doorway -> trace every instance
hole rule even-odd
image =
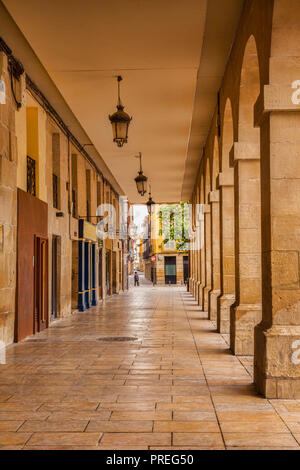
[[[184,256],[183,259],[183,263],[184,279],[184,284],[187,284],[189,276],[189,258],[188,256]]]
[[[59,245],[60,241],[58,236],[53,236],[52,241],[52,271],[51,294],[51,320],[58,318],[58,307],[59,291],[58,293],[59,287]]]
[[[111,265],[110,258],[110,252],[108,249],[106,252],[106,293],[107,295],[111,295],[110,280]]]
[[[116,256],[116,252],[114,250],[112,253],[112,290],[113,294],[117,293],[117,268],[116,264],[117,264]]]
[[[35,255],[34,278],[35,282],[34,309],[34,333],[39,332],[48,327],[48,242],[47,238],[35,237]]]
[[[15,331],[15,341],[17,342],[47,326],[48,319],[48,243],[47,239],[48,229],[48,205],[44,202],[19,188],[17,192],[18,202],[17,241],[17,281],[16,304]]]
[[[175,285],[177,284],[176,267],[176,256],[173,257],[165,256],[165,284],[170,284]]]
[[[101,247],[99,250],[98,273],[98,291],[99,299],[101,299],[103,298],[102,287],[102,269],[103,265],[102,261],[103,251]]]

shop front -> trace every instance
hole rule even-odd
[[[97,243],[96,226],[82,219],[79,222],[78,254],[78,309],[82,312],[98,304],[97,285],[97,271],[96,267],[97,263]]]

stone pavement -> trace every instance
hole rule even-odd
[[[183,287],[153,287],[142,280],[141,286],[126,293],[109,298],[105,303],[84,313],[76,313],[67,319],[56,322],[47,330],[7,349],[7,365],[0,365],[0,445],[2,449],[223,449],[300,449],[300,401],[270,401],[257,396],[251,378],[251,358],[237,358],[230,354],[226,340],[215,331],[215,325],[206,319],[206,314],[200,311],[192,297]],[[122,337],[129,341],[113,341]]]

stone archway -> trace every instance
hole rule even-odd
[[[230,151],[233,145],[234,138],[233,135],[233,119],[231,101],[227,99],[224,113],[222,131],[222,142],[221,171],[217,179],[217,186],[220,191],[220,252],[221,294],[218,300],[217,325],[218,331],[223,334],[229,334],[230,330],[230,309],[235,301],[235,278],[234,225],[234,179],[233,170],[230,166]]]
[[[212,281],[211,290],[209,296],[209,319],[213,321],[217,321],[217,301],[221,291],[220,290],[220,198],[219,191],[217,188],[217,178],[219,174],[220,165],[219,158],[219,142],[217,136],[215,136],[214,141],[212,165],[212,190],[208,196],[208,201],[210,205],[211,217],[211,261]]]
[[[261,155],[262,269],[263,286],[262,291],[262,322],[255,328],[255,350],[254,371],[255,383],[258,391],[268,398],[289,399],[300,398],[300,368],[299,361],[300,323],[300,264],[299,260],[300,244],[300,165],[299,154],[300,104],[293,101],[294,82],[300,79],[300,15],[299,2],[292,0],[274,0],[274,7],[272,23],[272,37],[269,78],[269,83],[263,87],[255,108],[255,120],[261,131]]]
[[[255,39],[251,36],[246,45],[241,73],[239,107],[238,134],[238,142],[235,142],[230,155],[231,164],[234,168],[235,228],[235,274],[236,304],[231,308],[230,325],[230,347],[235,355],[254,355],[254,329],[261,319],[261,205],[260,182],[260,130],[254,127],[254,107],[260,92],[260,78],[258,57]]]
[[[205,241],[204,239],[205,262],[205,276],[204,299],[204,311],[209,312],[210,300],[210,294],[212,287],[212,278],[211,255],[211,207],[208,203],[211,190],[211,174],[210,161],[208,157],[207,158],[205,167],[205,171],[204,200],[205,201],[204,208],[204,233]]]

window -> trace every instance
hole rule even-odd
[[[27,157],[27,192],[34,196],[36,196],[36,164],[35,160],[28,156]]]
[[[78,187],[77,180],[77,156],[76,154],[72,154],[72,161],[71,163],[72,169],[72,216],[77,219],[78,213],[78,202],[77,191]]]
[[[86,211],[87,221],[91,222],[91,170],[87,169],[86,170]]]
[[[77,204],[76,191],[73,187],[72,192],[72,214],[73,218],[76,218],[77,216]]]
[[[53,207],[57,209],[59,209],[59,203],[58,186],[58,176],[54,174],[53,175]]]
[[[60,133],[52,133],[52,168],[53,176],[52,180],[53,186],[53,208],[60,209]]]

